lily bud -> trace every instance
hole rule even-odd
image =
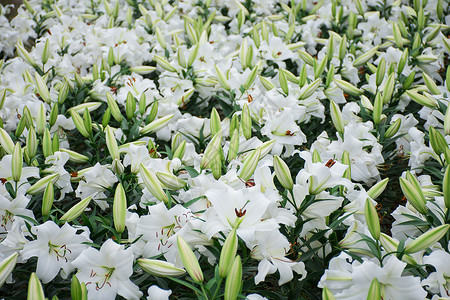
[[[441,155],[445,150],[445,148],[449,148],[446,141],[442,134],[438,131],[432,126],[430,126],[429,129],[429,133],[430,143],[434,151],[437,155]]]
[[[430,93],[434,95],[438,95],[442,93],[440,91],[439,89],[434,81],[429,75],[424,72],[422,74],[426,85]]]
[[[16,183],[20,181],[21,173],[22,175],[23,160],[23,156],[22,149],[19,143],[20,142],[16,142],[13,152],[12,157],[11,164],[12,178]]]
[[[184,188],[186,185],[186,181],[180,179],[176,176],[172,174],[160,172],[156,172],[156,175],[160,182],[165,186],[170,189],[174,190],[178,190]]]
[[[6,88],[0,91],[0,109],[2,109],[6,98]]]
[[[236,233],[236,229],[233,229],[228,235],[223,245],[222,250],[220,255],[219,266],[219,275],[221,278],[225,278],[228,274],[232,264],[232,262],[235,258],[238,246],[238,239]]]
[[[239,133],[239,125],[240,127],[239,119],[237,114],[233,114],[231,121],[230,120],[229,136],[232,137],[235,132]]]
[[[35,78],[38,92],[40,96],[46,103],[50,103],[51,102],[50,95],[47,85],[44,82],[42,77],[36,72],[35,74]]]
[[[152,104],[151,107],[150,112],[147,118],[147,122],[151,123],[152,122],[154,121],[157,115],[159,107],[159,103],[156,99]]]
[[[16,252],[3,259],[0,263],[0,289],[6,281],[9,276],[12,272],[16,264],[17,259],[19,254],[20,253]]]
[[[450,209],[450,173],[449,169],[450,169],[449,165],[447,165],[445,173],[444,172],[442,191],[443,189],[444,202],[447,209]]]
[[[63,215],[60,219],[61,221],[63,220],[69,222],[73,221],[75,219],[83,213],[89,204],[92,198],[92,196],[88,196],[88,197],[82,200],[76,204]]]
[[[330,106],[331,116],[333,124],[338,132],[341,134],[345,133],[344,132],[344,123],[341,111],[340,110],[338,104],[337,104],[332,100],[330,100]]]
[[[229,271],[229,273],[226,279],[225,286],[224,299],[227,300],[235,300],[237,299],[241,289],[242,285],[242,264],[240,256],[238,256],[240,255],[236,256],[231,267]]]
[[[182,94],[176,102],[177,105],[182,105],[184,106],[192,96],[194,94],[195,90],[195,88],[191,88]]]
[[[438,242],[441,238],[445,236],[450,227],[450,224],[444,224],[437,227],[427,231],[418,237],[410,243],[405,247],[405,253],[412,254],[428,248]]]
[[[402,48],[403,46],[403,40],[399,27],[396,22],[393,22],[392,25],[393,35],[395,43],[398,48]]]
[[[35,156],[37,151],[38,143],[35,131],[33,127],[31,127],[28,132],[27,138],[26,141],[26,146],[25,151],[27,156],[31,159]]]
[[[344,33],[344,35],[341,40],[339,47],[339,60],[342,61],[345,57],[346,52],[347,54],[347,37]]]
[[[252,70],[244,84],[244,87],[247,89],[249,89],[254,82],[256,78],[258,72],[259,66],[260,65],[256,65]]]
[[[315,61],[314,66],[314,78],[316,79],[320,77],[323,72],[328,61],[327,62],[327,57],[324,57],[320,64],[316,64],[318,63]]]
[[[219,153],[221,144],[222,136],[222,130],[220,130],[211,140],[205,150],[204,153],[201,163],[201,167],[202,169],[207,168],[214,159]]]
[[[84,127],[89,134],[93,133],[92,132],[92,120],[89,112],[87,108],[84,110],[83,117],[83,123]]]
[[[44,300],[46,299],[44,293],[42,285],[36,274],[36,273],[33,272],[30,277],[28,285],[27,298],[27,300]]]
[[[25,117],[22,117],[19,121],[16,128],[15,135],[16,137],[20,137],[22,134],[26,126],[26,121]]]
[[[41,59],[42,59],[42,63],[45,65],[46,61],[47,62],[50,55],[50,39],[47,38],[44,46]]]
[[[279,73],[279,81],[282,91],[283,89],[284,94],[288,95],[289,93],[289,89],[287,79],[285,73],[280,68],[278,75]]]
[[[211,135],[213,136],[218,132],[221,130],[220,116],[215,108],[213,108],[211,112],[210,121]]]
[[[33,67],[37,67],[37,63],[36,62],[25,48],[21,40],[19,39],[18,43],[16,45],[17,54],[24,60]],[[29,3],[24,1],[24,4],[26,5],[25,3]],[[31,9],[31,6],[30,7]]]
[[[368,227],[370,232],[372,236],[375,240],[379,240],[380,236],[380,224],[378,214],[375,207],[369,198],[366,199],[365,208],[365,216]]]
[[[52,107],[51,110],[50,114],[49,121],[50,128],[56,123],[57,117],[59,113],[59,106],[57,102],[55,102]]]
[[[272,140],[265,142],[257,148],[261,150],[260,159],[261,159],[266,156],[269,152],[271,152],[275,144],[276,140]]]
[[[287,165],[279,156],[275,155],[273,158],[273,164],[276,176],[283,187],[289,190],[292,190],[293,186],[293,182],[291,174],[288,166]]]
[[[181,161],[184,156],[186,147],[186,142],[187,141],[183,140],[173,153],[172,159],[179,158]]]
[[[228,159],[227,157],[228,162],[236,158],[239,148],[239,138],[238,129],[235,129],[235,131],[232,136],[231,139],[229,148],[228,153]]]
[[[50,129],[46,128],[42,139],[42,148],[44,157],[46,158],[54,153],[53,151],[52,142],[49,130]]]
[[[54,173],[56,174],[49,175],[39,180],[29,188],[26,192],[26,194],[33,195],[39,194],[39,193],[43,191],[50,182],[54,184],[58,179],[59,179],[60,175],[59,173]]]
[[[78,130],[84,137],[89,138],[89,134],[86,129],[84,125],[84,122],[80,115],[75,111],[74,110],[70,110],[70,113],[75,126]],[[39,135],[39,132],[38,133]]]
[[[153,259],[140,258],[137,261],[140,267],[145,271],[155,276],[164,277],[177,277],[182,275],[186,273],[186,271],[180,268],[175,267],[174,264],[165,261]]]
[[[378,92],[376,95],[373,109],[372,116],[374,123],[374,124],[378,125],[380,123],[381,119],[382,112],[383,106],[383,101],[380,93]]]
[[[70,111],[73,111],[78,113],[79,114],[83,113],[87,108],[89,112],[90,112],[94,111],[102,105],[102,103],[98,102],[90,102],[86,103],[80,104],[71,108]]]
[[[74,151],[67,149],[61,148],[60,151],[63,152],[68,153],[69,155],[69,159],[71,162],[80,163],[84,163],[88,161],[89,161],[89,157],[86,156],[78,153]],[[28,145],[27,146],[28,148]]]
[[[370,286],[367,298],[369,300],[381,300],[381,290],[379,282],[377,278],[375,277],[372,281],[371,285]]]
[[[394,73],[391,73],[388,78],[384,87],[383,92],[383,104],[385,104],[389,102],[392,96],[395,86],[395,78]]]
[[[302,88],[303,88],[307,81],[307,64],[304,64],[300,72],[299,79],[299,87]]]
[[[400,182],[400,186],[401,188],[403,193],[412,206],[420,213],[424,215],[427,213],[426,201],[424,196],[421,190],[419,190],[410,182],[404,178],[399,178]]]
[[[253,174],[259,161],[261,153],[261,149],[257,147],[257,149],[253,151],[249,154],[245,160],[240,173],[238,177],[240,177],[242,180],[247,181]]]
[[[450,91],[450,67],[447,67],[446,76],[446,82],[445,80],[446,86],[448,91]]]
[[[406,91],[406,94],[414,101],[421,105],[431,108],[435,108],[437,107],[437,103],[436,100],[433,99],[420,94],[417,92]]]
[[[138,73],[136,74],[144,75],[149,74],[156,70],[156,67],[148,66],[133,66],[135,67],[130,67],[129,70],[131,72]]]
[[[184,239],[179,235],[177,237],[177,245],[181,260],[185,268],[191,277],[195,282],[200,283],[204,280],[203,274],[198,261],[194,253],[190,247]]]
[[[316,79],[308,85],[304,87],[303,91],[299,97],[299,100],[303,100],[306,99],[312,95],[317,89],[321,83],[323,81],[319,78],[317,79]]]
[[[111,110],[111,113],[115,120],[120,123],[121,122],[123,118],[117,103],[115,99],[113,97],[108,91],[106,94],[106,95],[108,106]]]
[[[259,76],[259,77],[261,83],[267,91],[272,90],[272,89],[276,87],[275,86],[268,78],[261,76]]]
[[[165,203],[169,202],[168,201],[167,195],[165,193],[160,182],[154,173],[154,172],[145,167],[143,164],[140,164],[140,173],[142,178],[144,182],[145,187],[149,190],[156,199]]]
[[[307,52],[303,50],[299,50],[298,53],[301,59],[307,64],[311,66],[315,65],[314,64],[315,59]]]
[[[336,299],[329,289],[326,287],[324,287],[322,291],[322,300],[334,300]]]
[[[389,139],[393,137],[398,131],[401,125],[401,120],[399,117],[395,122],[390,125],[390,126],[386,131],[384,135],[385,139]]]
[[[176,73],[177,71],[165,58],[159,55],[154,55],[153,59],[164,69],[170,72]],[[191,26],[189,25],[188,25],[189,27]]]
[[[11,138],[7,132],[2,128],[0,126],[0,144],[7,154],[12,154],[14,149],[14,144]]]
[[[134,117],[134,113],[136,110],[136,101],[131,93],[132,92],[128,92],[126,100],[126,114],[128,119],[132,119],[133,115]]]
[[[43,216],[47,216],[49,213],[51,209],[54,199],[54,186],[52,182],[48,182],[47,186],[44,191],[42,202],[42,214]]]
[[[38,135],[43,135],[44,131],[46,127],[46,115],[44,105],[41,103],[38,110],[36,120],[36,131]]]
[[[356,59],[355,60],[353,63],[354,68],[355,67],[359,67],[363,65],[368,61],[375,55],[377,50],[378,50],[379,46],[377,46],[371,49],[372,50],[367,51]]]
[[[119,183],[115,191],[113,206],[113,214],[114,226],[116,230],[119,234],[123,232],[125,229],[125,224],[127,208],[127,202],[125,192],[121,183]]]
[[[158,119],[145,126],[140,130],[140,134],[143,135],[153,132],[155,132],[164,127],[169,123],[172,118],[173,118],[174,114],[171,114]]]
[[[226,77],[220,69],[215,64],[215,70],[217,75],[217,79],[222,88],[223,88],[228,91],[231,89],[231,88],[228,82]]]
[[[241,125],[243,134],[246,139],[250,139],[252,134],[252,121],[249,108],[248,107],[247,103],[245,103],[242,110],[241,121]]]
[[[342,164],[346,165],[349,167],[344,171],[343,178],[350,180],[351,180],[351,162],[349,154],[347,151],[344,151],[342,155],[342,159],[341,160]]]
[[[322,162],[321,156],[320,155],[318,151],[316,150],[318,149],[314,149],[312,157],[312,162],[315,163]]]
[[[367,192],[368,196],[373,199],[376,199],[379,195],[383,194],[382,193],[385,189],[388,183],[389,179],[390,178],[386,178],[380,181],[369,189]]]
[[[108,125],[105,130],[106,139],[106,143],[107,147],[112,159],[118,159],[120,158],[119,151],[116,139],[111,127]]]
[[[333,79],[334,83],[342,90],[347,93],[351,95],[357,96],[361,94],[362,92],[362,90],[355,87],[355,86],[348,82],[344,80],[338,79],[334,78],[336,79]]]

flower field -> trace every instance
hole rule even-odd
[[[450,73],[450,6],[447,0],[231,0],[25,0],[15,16],[9,15],[12,5],[0,6],[0,299],[250,299],[302,299],[397,300],[450,299]]]

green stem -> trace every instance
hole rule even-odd
[[[206,291],[204,287],[203,282],[201,285],[201,289],[203,293],[203,295],[205,298],[205,300],[208,300],[209,299],[206,293]]]
[[[212,300],[214,300],[220,288],[221,284],[223,280],[223,279],[221,276],[220,278],[215,291],[211,299]]]

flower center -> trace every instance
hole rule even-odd
[[[97,291],[101,289],[106,285],[110,285],[108,286],[111,287],[110,279],[115,269],[116,268],[112,268],[104,267],[105,266],[101,267],[105,270],[105,274],[99,274],[92,269],[91,271],[90,278],[94,278],[98,277],[99,279],[97,281],[87,282],[86,285],[93,284],[95,283],[96,287],[95,288]]]
[[[59,259],[64,259],[66,263],[69,260],[66,258],[66,254],[68,253],[72,253],[72,251],[71,250],[67,248],[66,244],[60,245],[62,246],[54,245],[50,242],[48,243],[49,249],[49,255],[51,252],[55,253],[57,261],[61,260]]]

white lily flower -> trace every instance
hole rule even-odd
[[[156,285],[153,285],[148,288],[148,295],[147,300],[168,300],[170,295],[172,294],[172,291],[163,289]]]

